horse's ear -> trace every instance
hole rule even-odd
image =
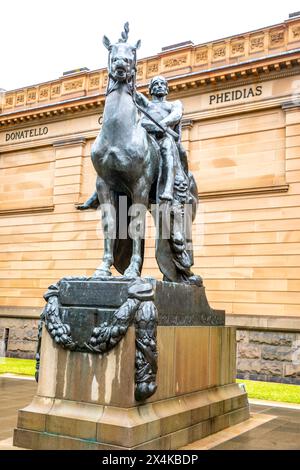
[[[111,43],[109,39],[104,35],[103,38],[103,40],[102,40],[105,47],[109,50],[111,49]]]
[[[135,49],[139,49],[141,45],[141,40],[138,40],[135,46],[134,47]]]

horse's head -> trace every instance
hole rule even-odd
[[[109,61],[108,65],[109,69],[109,73],[112,78],[119,82],[130,81],[135,74],[136,70],[136,50],[140,47],[141,43],[140,39],[134,46],[127,43],[129,28],[128,22],[124,26],[124,30],[121,34],[121,38],[119,39],[117,43],[112,44],[109,39],[105,35],[103,38],[103,42],[104,46],[108,49],[109,53]]]

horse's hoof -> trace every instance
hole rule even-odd
[[[196,275],[193,274],[193,275],[188,278],[188,283],[194,285],[199,286],[197,287],[202,287],[203,285],[203,281],[201,277],[202,276]]]
[[[108,270],[97,269],[93,275],[92,274],[92,278],[100,278],[111,277],[112,275],[112,273]]]
[[[126,278],[130,279],[134,279],[141,276],[140,275],[140,274],[138,270],[131,269],[127,269],[127,271],[126,269],[123,276]]]

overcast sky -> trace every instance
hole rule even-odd
[[[106,66],[107,54],[102,42],[103,33],[113,41],[119,39],[124,22],[129,21],[131,42],[141,39],[143,44],[138,52],[138,58],[156,55],[164,46],[188,40],[198,44],[241,33],[282,22],[288,18],[288,14],[300,10],[300,0],[285,0],[281,2],[265,0],[214,0],[208,1],[186,0],[105,0],[2,0],[0,4],[0,87],[9,90],[59,78],[64,71],[80,67],[87,67],[92,70]]]

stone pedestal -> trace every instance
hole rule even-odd
[[[234,327],[220,326],[178,326],[170,325],[158,326],[157,338],[158,344],[158,360],[157,389],[153,396],[142,402],[136,402],[134,397],[135,341],[135,327],[130,327],[124,339],[111,351],[102,355],[68,351],[56,345],[46,330],[43,331],[41,356],[40,375],[37,394],[29,406],[19,411],[17,428],[14,434],[14,446],[34,449],[93,449],[97,450],[134,449],[175,449],[249,418],[247,395],[235,382],[236,368],[236,344]],[[97,322],[97,315],[87,310],[95,308],[91,303],[98,303],[98,297],[91,301],[91,295],[82,297],[82,307],[70,303],[74,284],[61,290],[61,301],[65,309],[64,315],[73,316],[73,324],[77,315],[78,324],[85,324],[85,328],[93,328]],[[122,303],[126,298],[126,286],[122,285],[125,290],[124,299],[120,294],[120,289],[114,288],[114,304]],[[98,314],[102,317],[107,303],[104,299]],[[176,290],[173,291],[174,314],[176,310]],[[168,323],[166,306],[164,323]],[[85,286],[76,285],[79,292]],[[160,316],[159,301],[158,310]]]

